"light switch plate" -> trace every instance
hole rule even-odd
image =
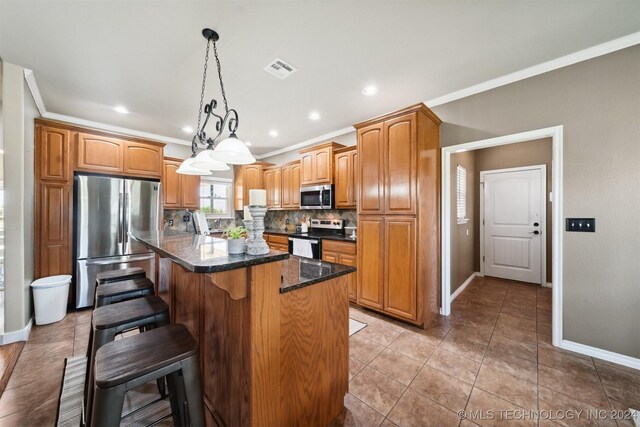
[[[595,218],[566,218],[566,231],[585,232],[595,232]]]

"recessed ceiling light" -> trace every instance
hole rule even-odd
[[[321,117],[320,113],[316,111],[312,111],[314,112],[309,113],[308,118],[311,120],[319,120]]]
[[[268,135],[272,137],[276,137],[280,134],[279,133],[277,130],[273,129],[271,130],[270,130],[268,134],[270,134]]]
[[[129,110],[125,107],[121,105],[119,105],[115,107],[114,106],[113,110],[121,114],[129,114]]]
[[[372,96],[376,94],[378,92],[378,88],[377,87],[373,85],[369,85],[362,89],[361,93],[366,96]]]
[[[245,141],[245,145],[250,146],[252,146],[252,143],[248,141]]]
[[[186,133],[190,133],[189,134],[194,132],[193,128],[189,126],[185,126],[181,129]]]

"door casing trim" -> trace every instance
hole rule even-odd
[[[441,276],[442,314],[448,316],[451,311],[451,233],[452,229],[451,214],[451,155],[460,152],[546,138],[552,138],[552,281],[553,285],[552,294],[552,342],[554,346],[561,346],[562,340],[562,317],[563,235],[562,231],[563,217],[562,193],[563,187],[563,125],[558,125],[499,137],[480,140],[442,148],[441,156],[442,163],[441,190],[442,230],[441,251],[442,255],[441,270]]]

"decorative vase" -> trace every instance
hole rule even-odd
[[[227,239],[228,254],[232,255],[235,254],[244,254],[245,250],[245,239],[246,238],[243,237],[236,239]]]
[[[259,205],[249,205],[248,208],[251,214],[253,221],[253,231],[252,240],[247,248],[247,253],[250,255],[261,255],[268,254],[270,250],[266,242],[263,238],[264,226],[264,218],[268,207]]]

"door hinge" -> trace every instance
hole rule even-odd
[[[483,255],[482,259],[483,263],[485,261],[485,257]]]

